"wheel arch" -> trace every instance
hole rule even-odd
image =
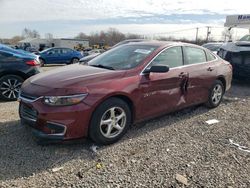
[[[135,114],[135,107],[133,102],[128,96],[120,94],[121,95],[117,95],[111,96],[117,98],[118,98],[126,102],[128,105],[131,111],[132,123],[134,122]]]
[[[221,75],[217,77],[217,80],[221,81],[223,85],[224,89],[223,87],[225,93],[226,88],[226,80],[224,76]]]
[[[93,106],[95,106],[94,110],[95,109],[92,113],[91,117],[92,119],[93,114],[99,105],[100,105],[105,101],[111,98],[117,98],[122,100],[127,103],[131,111],[132,123],[134,122],[136,115],[136,109],[134,103],[134,102],[130,97],[123,93],[115,93],[111,94],[103,98]]]
[[[25,80],[29,77],[24,73],[17,71],[4,71],[0,73],[0,78],[4,76],[11,75],[19,76],[20,77]]]
[[[45,62],[43,63],[46,64],[46,62],[45,58],[41,57],[39,57],[39,61],[40,59]]]

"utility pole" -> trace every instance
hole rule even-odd
[[[197,26],[196,31],[196,44],[198,44],[198,36],[199,28]]]
[[[208,42],[209,36],[211,33],[210,28],[212,27],[208,26],[207,27],[207,33],[206,42]]]

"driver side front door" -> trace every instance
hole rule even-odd
[[[166,73],[155,73],[145,74],[141,76],[140,87],[141,92],[143,93],[142,97],[140,101],[140,115],[139,119],[143,119],[145,117],[152,117],[169,112],[182,107],[185,106],[185,82],[187,82],[188,77],[188,73],[184,72],[182,68],[183,64],[183,54],[181,46],[177,46],[168,48],[163,51],[150,63],[149,67],[153,65],[166,65],[171,69]]]

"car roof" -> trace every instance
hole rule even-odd
[[[184,45],[187,46],[187,45],[190,46],[201,48],[203,47],[194,44],[181,42],[169,41],[165,41],[151,40],[147,40],[149,41],[135,42],[131,42],[123,45],[151,45],[159,47],[168,47],[177,45],[184,46]]]
[[[224,43],[222,42],[208,42],[210,43],[206,43],[201,46],[206,45],[222,45]]]
[[[68,49],[73,50],[71,48],[61,47],[50,47],[52,48],[48,48],[45,50],[58,49]]]

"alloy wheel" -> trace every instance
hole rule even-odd
[[[0,88],[1,93],[5,98],[10,99],[17,99],[20,87],[21,87],[22,83],[20,80],[13,78],[9,78],[5,80],[4,80],[1,85]]]
[[[113,107],[109,109],[108,109],[103,115],[100,122],[100,130],[103,136],[107,138],[113,138],[117,136],[122,132],[125,127],[126,123],[126,114],[124,110],[122,108],[118,107]]]
[[[78,63],[80,61],[76,58],[75,57],[72,61],[73,64]]]
[[[223,89],[221,85],[220,84],[216,84],[213,90],[212,99],[212,101],[214,104],[218,104],[220,101],[222,97],[223,93]]]

